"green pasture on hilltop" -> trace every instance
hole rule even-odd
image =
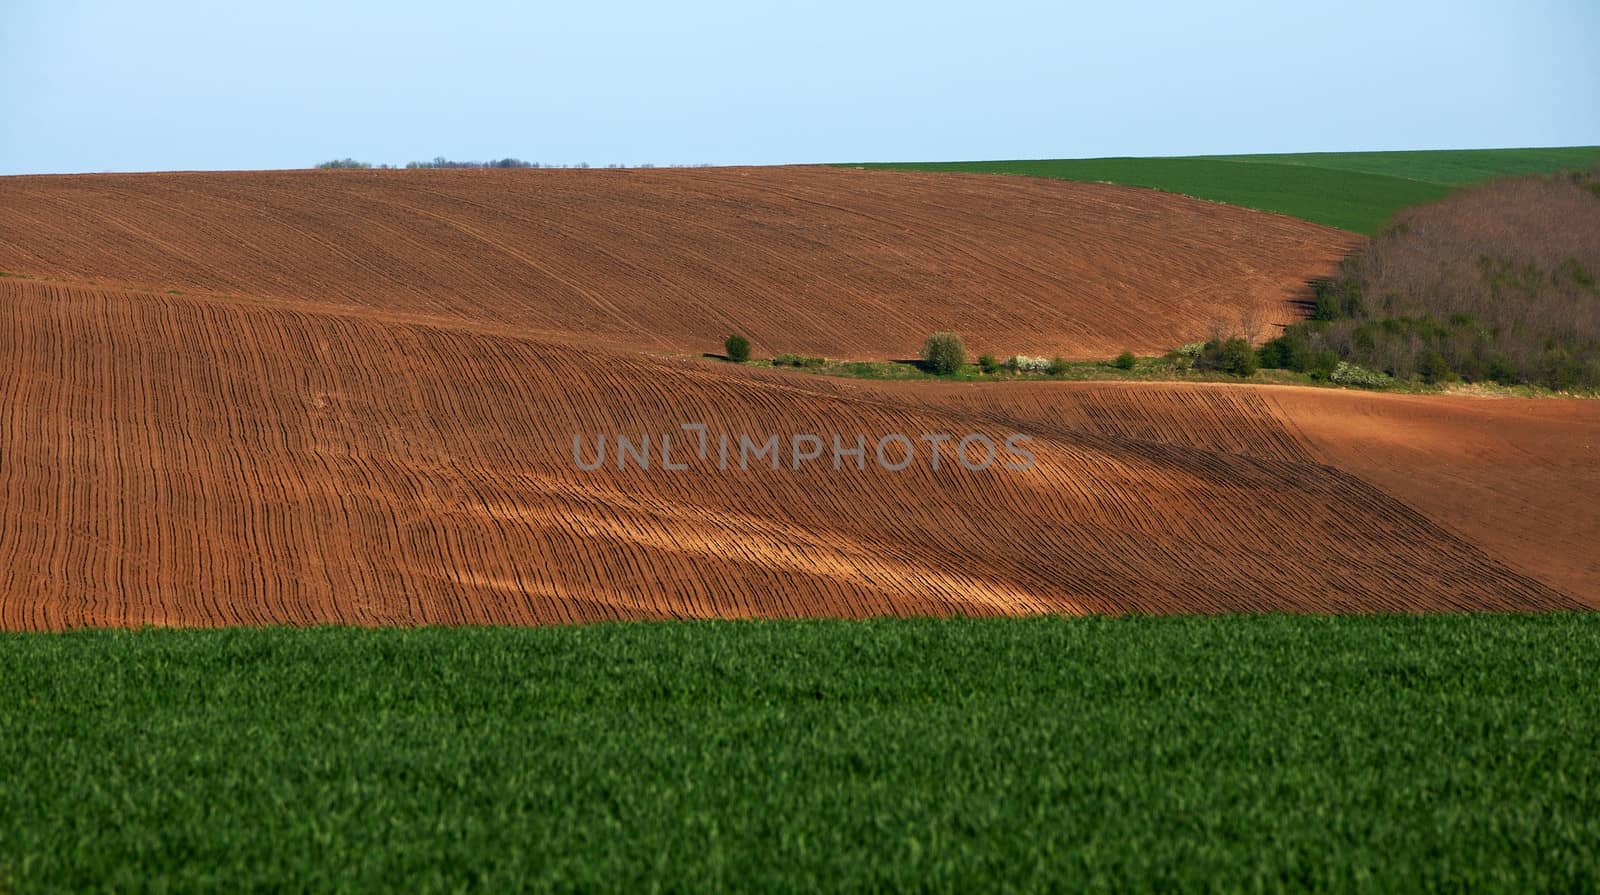
[[[1379,231],[1399,208],[1443,197],[1454,187],[1504,175],[1541,173],[1588,168],[1600,162],[1600,147],[1408,151],[1173,157],[898,163],[876,163],[861,167],[1024,175],[1149,187],[1199,198],[1284,214],[1368,235]]]

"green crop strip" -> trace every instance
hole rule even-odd
[[[251,629],[0,635],[0,891],[87,890],[679,890],[1301,888],[1595,890],[1600,881],[1600,615],[1440,616],[706,622],[529,629]]]
[[[859,166],[934,171],[1012,174],[1149,187],[1209,200],[1280,213],[1368,235],[1378,232],[1399,208],[1444,197],[1452,187],[1510,174],[1549,173],[1565,169],[1581,169],[1600,163],[1600,146],[1545,149],[1459,150],[1398,152],[1313,153],[1309,154],[947,162],[933,163],[879,163]]]

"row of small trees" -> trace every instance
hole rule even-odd
[[[966,363],[967,352],[964,343],[958,334],[950,332],[938,332],[929,336],[925,342],[921,358],[926,369],[937,374],[946,375],[956,372]],[[737,363],[747,362],[751,355],[751,344],[745,336],[736,334],[726,337],[724,348],[728,359]],[[985,370],[996,363],[991,355],[985,355],[979,362],[986,361]]]
[[[424,162],[420,161],[408,162],[405,167],[409,169],[469,169],[492,168],[503,169],[540,167],[539,163],[530,162],[511,157],[483,162],[450,160],[442,156],[436,156],[433,160]],[[586,163],[580,167],[587,167]]]
[[[566,167],[568,166],[551,166],[510,157],[496,160],[482,161],[458,161],[439,156],[430,161],[411,161],[402,166],[407,169],[460,169]],[[387,170],[399,167],[386,164],[377,165],[347,157],[323,162],[315,166],[319,169],[374,169]],[[582,163],[574,167],[588,168],[588,163]]]

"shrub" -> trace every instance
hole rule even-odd
[[[751,352],[751,346],[749,340],[744,336],[735,334],[727,337],[724,344],[726,355],[730,360],[736,363],[743,363],[749,360]]]
[[[1015,355],[1007,360],[1004,365],[1015,372],[1034,373],[1046,372],[1052,363],[1048,358],[1019,355]]]
[[[1504,385],[1515,384],[1521,380],[1515,367],[1500,353],[1490,354],[1485,363],[1484,374],[1485,378]]]
[[[1257,352],[1259,366],[1272,369],[1284,369],[1307,373],[1312,364],[1312,355],[1310,334],[1307,326],[1300,324],[1287,327],[1282,335],[1266,341]]]
[[[1448,361],[1441,353],[1436,350],[1429,349],[1423,352],[1418,359],[1417,372],[1424,382],[1434,384],[1453,378],[1453,371]]]
[[[1218,369],[1243,377],[1253,376],[1258,370],[1258,360],[1255,352],[1248,341],[1242,338],[1233,338],[1225,341],[1219,350]]]
[[[1340,384],[1371,388],[1380,388],[1388,385],[1392,382],[1392,378],[1381,372],[1371,370],[1348,362],[1340,361],[1328,377],[1329,381]]]
[[[1000,365],[996,359],[992,354],[984,354],[979,357],[978,364],[983,373],[988,374],[992,374],[996,372],[1000,369]]]
[[[1047,372],[1051,375],[1061,375],[1067,371],[1068,365],[1062,356],[1056,355],[1050,362],[1047,368]]]
[[[341,159],[336,159],[323,162],[317,165],[317,169],[369,169],[373,166],[368,162],[359,161],[349,157]]]
[[[1257,371],[1259,364],[1255,351],[1245,339],[1237,337],[1219,341],[1215,340],[1205,343],[1193,365],[1201,369],[1220,371],[1243,377],[1251,376]]]
[[[1306,368],[1304,372],[1308,372],[1313,378],[1328,380],[1335,371],[1340,360],[1339,354],[1331,349],[1321,349],[1310,352]]]
[[[1282,335],[1264,342],[1257,352],[1259,366],[1269,369],[1286,369],[1289,365],[1289,352]]]
[[[1206,343],[1198,342],[1181,345],[1167,354],[1167,360],[1179,371],[1187,370],[1195,365]]]
[[[1541,383],[1552,390],[1563,391],[1572,389],[1577,385],[1582,372],[1581,365],[1565,350],[1559,347],[1547,350],[1543,356],[1540,363]]]
[[[927,338],[923,348],[922,359],[926,367],[932,372],[943,375],[956,372],[966,362],[966,349],[960,337],[952,332],[936,332]]]
[[[826,358],[817,356],[807,356],[790,353],[781,353],[772,358],[773,366],[819,367],[826,364]]]
[[[1136,363],[1136,356],[1130,351],[1126,350],[1119,354],[1113,363],[1116,368],[1123,370],[1132,370]]]
[[[1325,321],[1361,317],[1365,315],[1365,305],[1361,284],[1353,279],[1345,278],[1337,280],[1318,282],[1315,287],[1315,303],[1313,319]]]

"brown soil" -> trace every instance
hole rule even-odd
[[[1032,613],[1537,609],[1600,606],[1591,545],[1600,531],[1600,403],[1403,397],[1234,385],[872,382],[821,378],[637,351],[690,352],[730,328],[806,334],[776,347],[837,355],[906,353],[935,319],[987,340],[1033,338],[1023,350],[1083,353],[1103,333],[1170,346],[1218,310],[1279,301],[1333,252],[1338,234],[1269,216],[1139,191],[993,178],[777,168],[773,171],[304,173],[0,179],[0,268],[63,280],[0,279],[0,629],[284,623],[551,623],[610,619]],[[1031,435],[1033,470],[930,468],[926,446],[905,472],[833,467],[830,449],[798,470],[759,466],[716,469],[716,435],[841,436]],[[653,470],[616,469],[615,435],[656,439]],[[577,469],[571,439],[612,438],[606,469]],[[707,461],[692,456],[688,423],[705,423],[714,441]],[[987,306],[917,279],[985,287]],[[1161,280],[1204,284],[1183,302],[1161,299]],[[689,469],[660,468],[660,434]]]
[[[876,384],[571,348],[544,340],[227,300],[123,292],[0,280],[0,342],[7,354],[0,413],[0,628],[19,629],[156,624],[558,622],[629,618],[1238,610],[1343,611],[1578,607],[1577,599],[1429,516],[1426,501],[1400,499],[1312,454],[1321,444],[1287,423],[1275,391],[1237,388]],[[712,433],[865,435],[1023,431],[1034,437],[1032,471],[930,469],[925,459],[900,474],[813,462],[799,471],[693,465],[687,471],[577,470],[572,459],[572,435],[678,433],[681,422],[704,422]]]
[[[1407,503],[1425,510],[1433,520],[1476,543],[1504,563],[1600,608],[1600,451],[1600,402],[1366,394],[1309,389],[1280,389],[1273,396],[1319,459],[1354,473]]]
[[[0,177],[0,270],[142,287],[281,298],[513,325],[528,333],[579,334],[591,343],[671,353],[719,352],[728,333],[746,333],[760,353],[796,352],[842,358],[910,357],[931,330],[957,329],[975,352],[1107,358],[1126,348],[1147,354],[1204,337],[1216,319],[1232,325],[1247,306],[1262,324],[1292,319],[1286,300],[1300,294],[1306,278],[1330,272],[1354,236],[1298,220],[1143,189],[1027,178],[781,167],[672,170],[344,171]]]

